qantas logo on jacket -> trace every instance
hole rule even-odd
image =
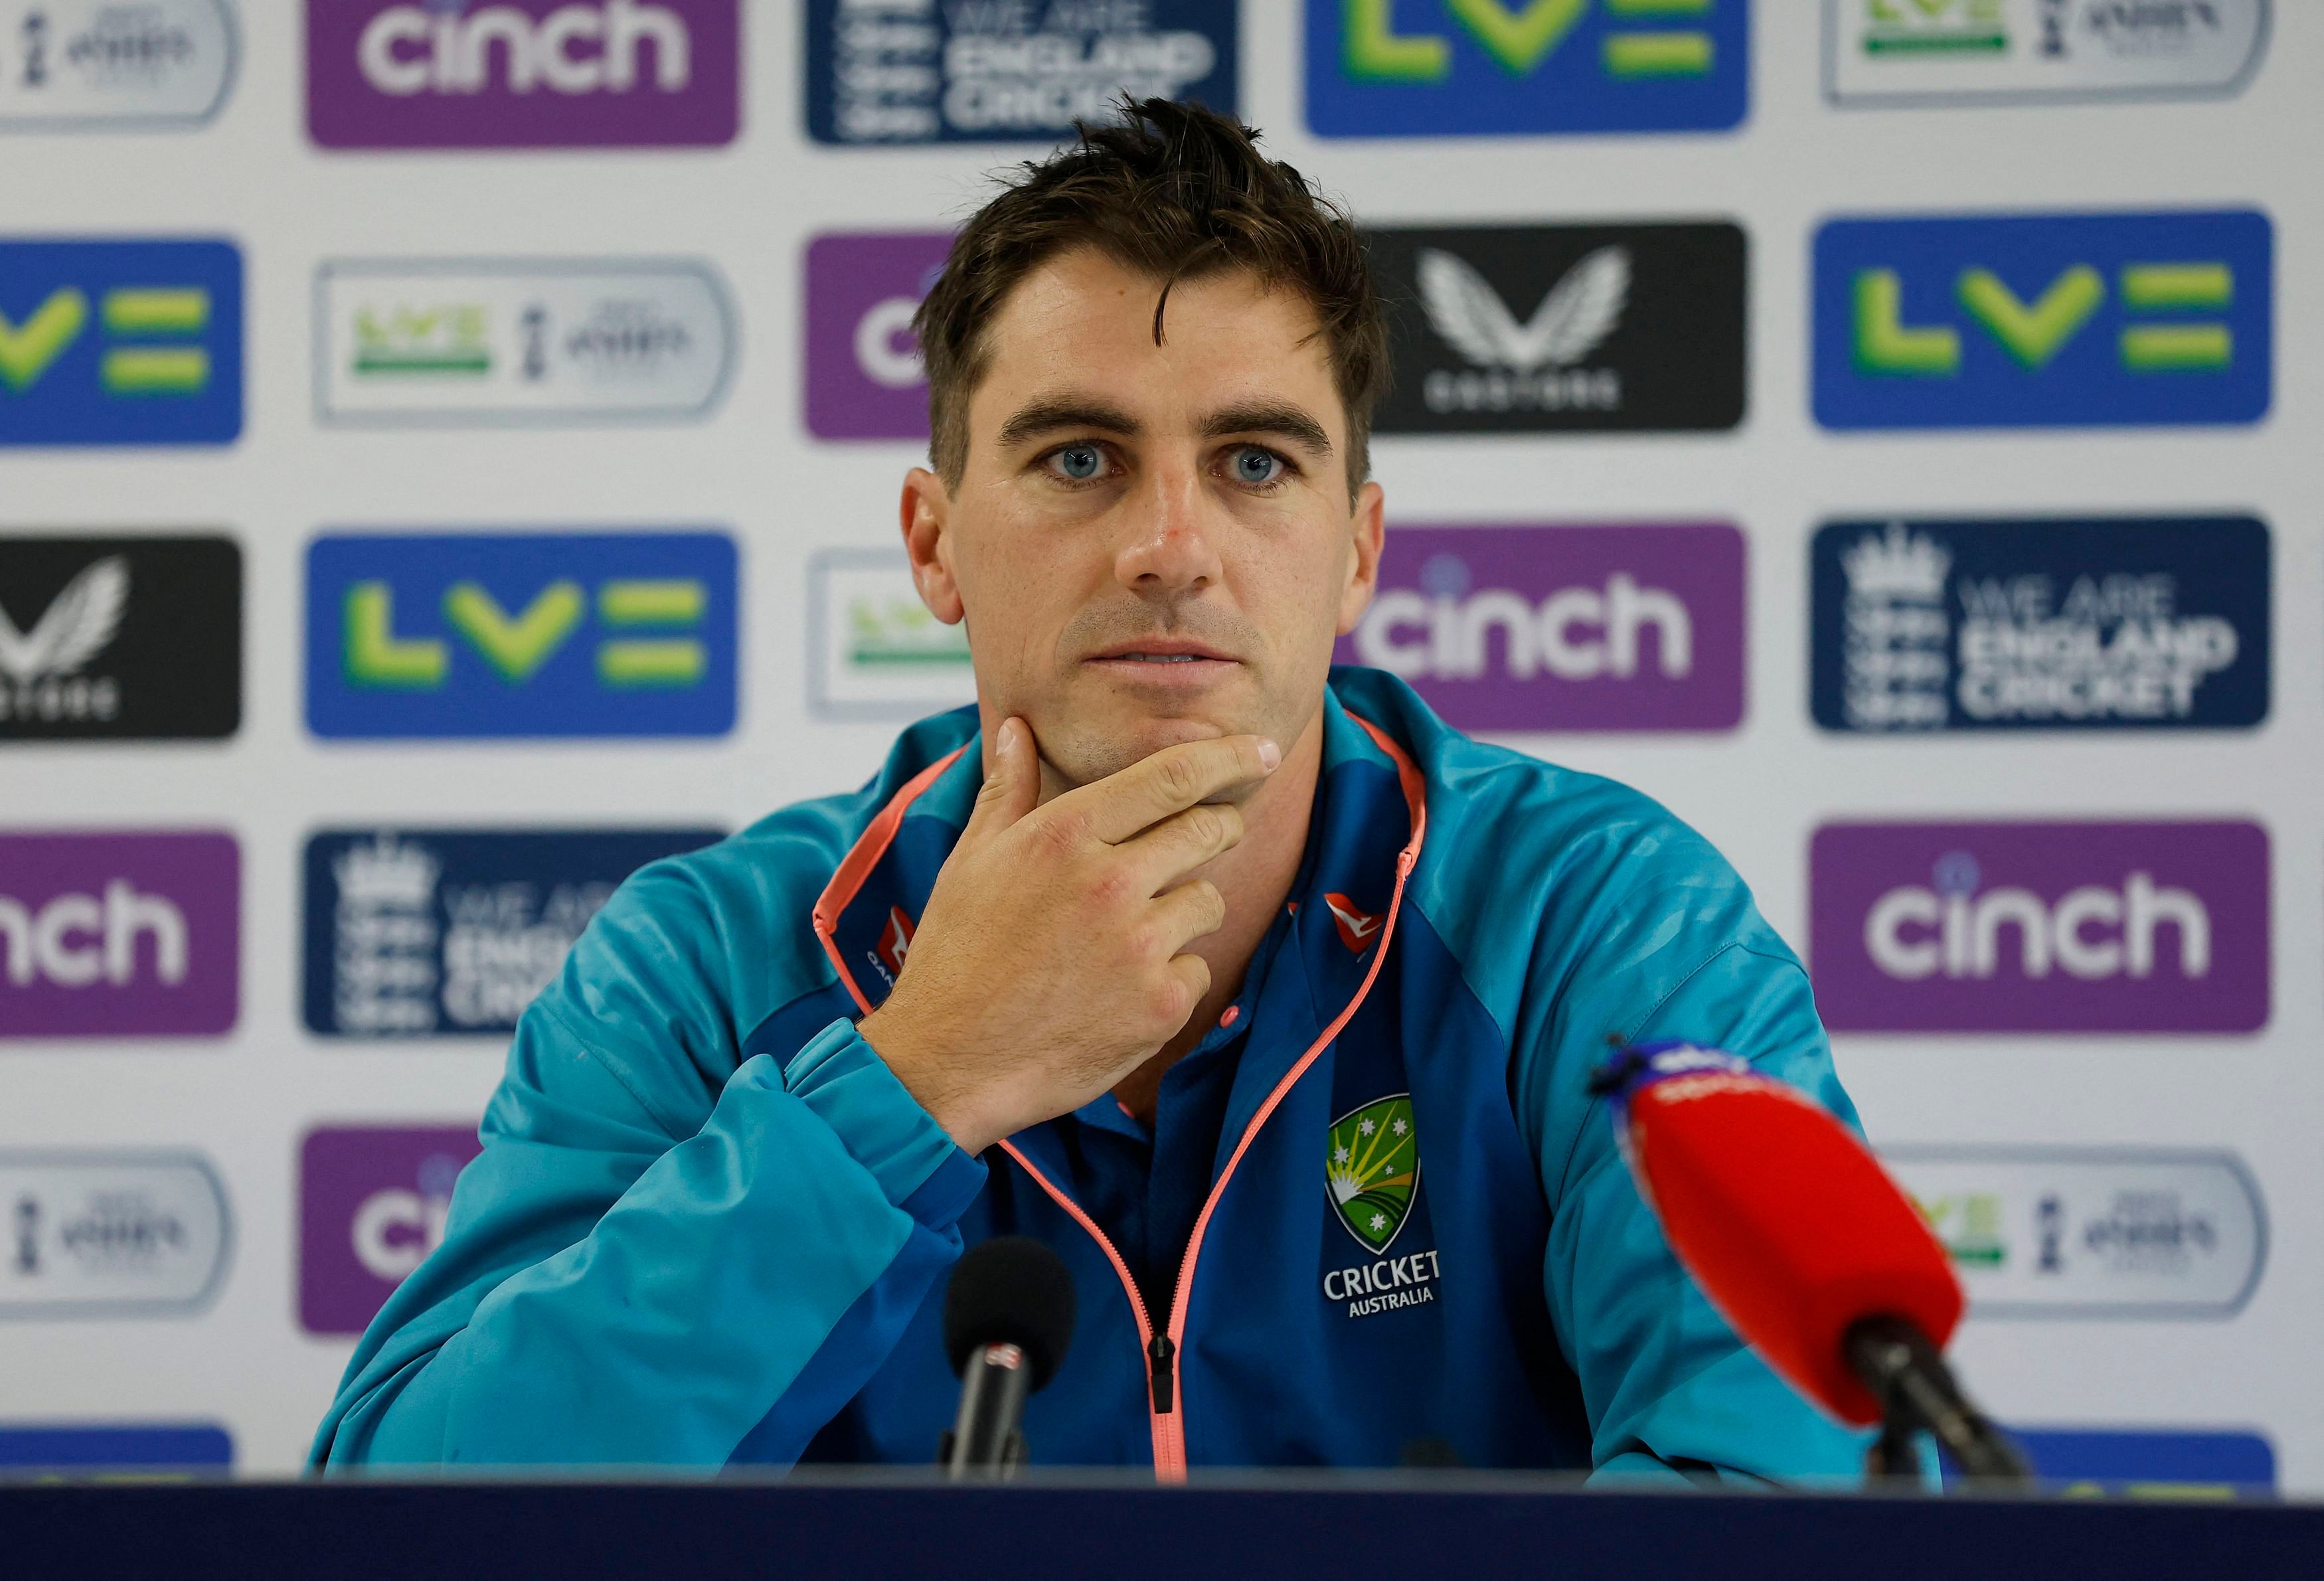
[[[887,920],[873,951],[874,959],[891,989],[903,966],[916,930],[914,920],[899,906],[890,906]]]
[[[1382,919],[1378,915],[1361,911],[1347,895],[1329,892],[1324,897],[1340,939],[1351,952],[1360,955],[1376,941]]]

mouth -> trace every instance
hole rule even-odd
[[[1136,683],[1171,685],[1208,684],[1240,664],[1239,659],[1201,642],[1152,636],[1120,643],[1088,656],[1084,662],[1115,678]]]

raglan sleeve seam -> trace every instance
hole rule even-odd
[[[1720,942],[1667,987],[1633,1027],[1618,1034],[1624,1044],[1637,1042],[1672,999],[1721,957],[1738,948],[1757,955],[1738,938],[1730,937]],[[1563,1198],[1576,1151],[1592,1119],[1605,1103],[1604,1096],[1593,1095],[1585,1105],[1563,1151],[1557,1178],[1559,1197]]]

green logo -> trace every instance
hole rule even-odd
[[[968,665],[970,655],[964,627],[940,623],[916,597],[864,596],[852,599],[847,609],[849,661],[855,665],[949,668]]]
[[[2007,53],[2008,40],[2001,0],[1866,0],[1868,25],[1861,42],[1867,54],[1945,55]]]
[[[1953,1262],[1969,1267],[1999,1269],[2006,1262],[2006,1245],[2002,1197],[1997,1193],[1974,1192],[1932,1197],[1914,1197],[1914,1203]]]
[[[1398,1094],[1372,1102],[1341,1117],[1331,1127],[1326,1170],[1327,1194],[1343,1225],[1364,1247],[1376,1253],[1384,1251],[1396,1237],[1408,1214],[1420,1175],[1416,1133],[1409,1094]]]
[[[355,312],[353,373],[359,376],[484,376],[492,369],[487,311],[481,303],[456,303],[427,307],[400,305],[383,310],[365,304]]]

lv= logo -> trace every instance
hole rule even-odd
[[[120,396],[196,394],[207,387],[211,374],[208,349],[171,342],[207,332],[211,318],[211,294],[199,287],[152,286],[104,291],[96,308],[103,333],[115,342],[106,349],[99,362],[99,381],[106,393]],[[18,325],[0,312],[0,387],[17,396],[28,393],[89,327],[92,305],[86,291],[68,285],[53,291]]]
[[[596,618],[607,629],[653,633],[608,638],[597,646],[595,667],[599,681],[612,688],[683,687],[699,682],[707,665],[704,644],[693,637],[668,633],[700,625],[707,605],[707,591],[697,580],[632,578],[604,581],[596,590]],[[519,687],[532,678],[571,638],[588,610],[589,597],[578,582],[560,579],[543,588],[521,609],[511,613],[479,582],[456,581],[444,594],[440,609],[447,624],[506,683]],[[384,580],[365,580],[348,587],[344,604],[345,667],[349,681],[365,687],[432,689],[444,684],[451,664],[451,649],[443,638],[398,635],[392,587]]]
[[[2023,300],[1993,271],[1978,266],[1961,270],[1955,282],[1955,297],[1961,309],[2024,370],[2037,373],[2053,359],[2106,302],[2106,276],[2089,264],[2077,264],[2061,271],[2031,300]],[[1892,268],[1859,270],[1854,280],[1857,363],[1869,374],[1943,376],[1958,374],[1962,361],[1960,332],[1948,325],[1912,326],[1903,321],[1903,277]],[[2234,300],[2234,271],[2221,261],[2128,264],[2118,271],[2118,289],[2126,310],[2159,312],[2227,309]],[[2232,361],[2233,336],[2227,323],[2204,320],[2126,324],[2119,332],[2119,356],[2125,370],[2141,373],[2225,368]]]

